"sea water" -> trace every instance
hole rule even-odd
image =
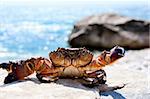
[[[58,48],[59,47],[69,47],[68,42],[67,44],[68,36],[71,32],[75,23],[87,16],[98,14],[106,13],[108,12],[112,13],[116,13],[130,17],[139,19],[148,20],[150,19],[149,10],[147,5],[138,4],[138,5],[129,4],[129,5],[113,5],[109,6],[101,5],[96,4],[98,5],[85,5],[73,6],[75,5],[67,6],[27,6],[11,5],[7,6],[7,5],[2,6],[1,4],[0,9],[0,62],[4,61],[13,60],[18,60],[37,56],[48,57],[48,53]]]

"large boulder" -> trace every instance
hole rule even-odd
[[[106,13],[108,14],[96,15],[90,16],[80,21],[75,24],[71,34],[70,34],[68,43],[73,47],[85,47],[94,49],[111,48],[116,45],[117,45],[130,49],[140,49],[149,47],[149,30],[150,22],[142,20],[134,19],[119,15],[111,13]]]

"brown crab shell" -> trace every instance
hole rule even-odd
[[[49,52],[49,57],[52,62],[54,66],[61,66],[65,67],[72,66],[76,67],[85,66],[91,62],[93,58],[93,54],[88,50],[85,48],[58,48],[57,50],[50,53]]]

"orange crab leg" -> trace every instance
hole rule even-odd
[[[35,69],[38,74],[41,74],[46,75],[58,73],[60,71],[64,69],[60,67],[55,67],[51,64],[53,63],[47,59],[44,59],[44,58],[40,60],[39,61],[35,66],[36,66]]]

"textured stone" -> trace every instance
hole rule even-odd
[[[118,15],[113,13],[106,13],[108,14],[96,15],[90,16],[80,21],[75,24],[71,34],[70,34],[68,43],[73,47],[85,47],[95,49],[107,48],[111,48],[117,45],[130,49],[140,49],[149,47],[149,30],[150,22],[142,20],[135,19],[123,16]]]

